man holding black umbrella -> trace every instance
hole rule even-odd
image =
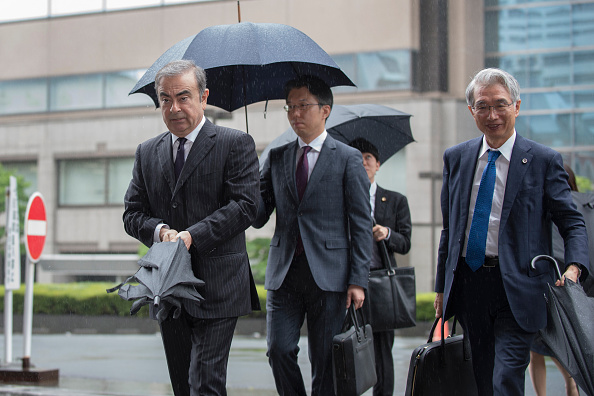
[[[155,79],[155,88],[164,121],[169,130],[139,145],[136,154],[133,176],[125,197],[125,210],[123,218],[126,232],[148,246],[160,242],[183,240],[191,255],[192,269],[196,277],[206,282],[200,292],[204,298],[202,303],[183,301],[181,315],[177,318],[170,316],[160,323],[171,381],[176,396],[199,395],[226,395],[227,364],[231,342],[238,317],[249,313],[259,306],[250,270],[245,243],[245,232],[255,217],[258,205],[258,163],[253,137],[242,132],[214,125],[204,116],[208,95],[204,70],[190,61],[182,60],[169,63],[158,72]]]
[[[370,192],[370,200],[372,216],[376,220],[373,229],[373,251],[371,263],[371,269],[384,268],[378,244],[385,243],[388,253],[388,257],[392,266],[396,268],[396,261],[394,253],[407,254],[411,246],[411,218],[407,198],[398,192],[387,190],[379,186],[375,180],[375,176],[380,168],[380,153],[374,145],[364,138],[357,138],[348,144],[357,149],[362,153],[364,167],[371,183]],[[373,335],[377,381],[373,388],[373,396],[392,396],[394,391],[394,365],[392,351],[394,343],[394,330],[389,331],[374,331]],[[369,298],[365,304],[369,303]]]
[[[289,121],[299,139],[271,150],[261,173],[261,201],[254,227],[262,227],[276,208],[276,228],[271,242],[265,284],[267,291],[267,330],[268,356],[279,395],[306,395],[305,385],[297,361],[300,328],[307,317],[309,353],[312,366],[312,396],[334,395],[332,362],[331,358],[332,338],[341,331],[347,307],[354,303],[356,310],[362,306],[368,281],[372,239],[372,222],[370,214],[369,182],[362,164],[360,152],[332,138],[325,129],[325,123],[331,111],[333,101],[332,92],[325,82],[316,77],[304,76],[288,82],[286,86],[286,107]]]

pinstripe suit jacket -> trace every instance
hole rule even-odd
[[[258,161],[252,136],[239,131],[217,126],[206,120],[189,153],[177,183],[175,181],[170,132],[166,132],[139,145],[136,152],[133,176],[125,197],[124,227],[127,233],[150,247],[153,242],[153,235],[157,224],[164,223],[178,231],[189,230],[193,241],[190,249],[193,270],[196,276],[205,281],[205,288],[199,291],[206,299],[199,305],[185,301],[184,307],[192,315],[199,318],[211,318],[232,317],[248,314],[252,308],[259,308],[247,255],[245,241],[245,230],[250,226],[257,212],[259,195]]]

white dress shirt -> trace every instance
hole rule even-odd
[[[492,149],[488,144],[484,135],[482,146],[479,155],[473,181],[468,220],[465,235],[465,242],[463,250],[465,256],[468,243],[468,238],[474,212],[478,192],[482,175],[488,161],[488,150],[499,151],[502,153],[495,162],[496,168],[496,179],[488,229],[485,256],[490,257],[498,256],[498,237],[502,208],[506,185],[507,178],[511,156],[516,137],[515,129],[513,134],[502,146],[497,149]]]
[[[325,129],[322,134],[321,134],[311,142],[307,145],[299,136],[298,139],[299,148],[297,151],[296,160],[297,164],[302,154],[304,146],[310,146],[311,148],[307,155],[308,165],[308,181],[317,161],[324,142],[325,142],[327,136],[327,132]]]

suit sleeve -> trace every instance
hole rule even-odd
[[[388,241],[388,246],[391,251],[400,254],[405,254],[409,252],[411,245],[411,228],[412,230],[410,211],[407,199],[404,195],[399,195],[395,201],[395,212],[396,216],[393,223],[390,227],[391,231]]]
[[[564,241],[565,253],[565,264],[576,263],[581,264],[582,272],[581,281],[585,280],[589,272],[588,241],[588,237],[583,216],[577,210],[572,198],[569,186],[567,181],[568,177],[563,167],[563,162],[560,154],[556,153],[549,164],[546,175],[545,194],[548,210],[551,214],[552,220],[558,228],[560,234]],[[563,267],[560,272],[564,272]]]
[[[437,265],[435,285],[435,292],[440,293],[444,293],[445,283],[445,275],[446,261],[448,256],[449,240],[449,203],[450,199],[449,194],[449,182],[450,174],[447,155],[447,151],[443,158],[444,165],[443,170],[443,181],[440,202],[441,200],[441,205],[443,228],[442,228],[438,250]]]
[[[372,230],[373,224],[371,216],[371,209],[369,195],[369,187],[370,183],[362,163],[360,154],[353,152],[347,160],[345,179],[345,201],[346,205],[345,210],[348,215],[349,227],[351,246],[351,254],[350,269],[348,281],[348,285],[357,285],[367,289],[371,257],[372,245],[373,241]]]
[[[144,177],[142,163],[143,157],[142,153],[143,149],[142,145],[138,145],[136,152],[132,178],[124,198],[125,206],[125,210],[123,216],[124,228],[127,233],[149,247],[153,245],[153,238],[155,230],[158,224],[164,222],[163,219],[153,217],[150,208],[150,201],[148,195]]]
[[[267,223],[276,206],[274,192],[272,182],[270,159],[272,154],[270,152],[261,171],[260,180],[260,188],[259,205],[256,218],[252,226],[256,228],[261,228]]]
[[[258,160],[255,150],[255,144],[252,137],[244,132],[226,135],[225,139],[230,139],[230,148],[225,163],[223,181],[223,195],[220,200],[220,207],[209,215],[197,223],[187,228],[199,253],[212,251],[217,246],[247,229],[252,223],[255,218],[258,207]]]

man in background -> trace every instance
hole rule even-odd
[[[371,269],[385,268],[378,244],[385,243],[392,267],[396,267],[395,253],[404,255],[409,252],[411,245],[411,219],[407,198],[400,193],[384,189],[375,182],[375,175],[380,170],[379,152],[375,145],[363,138],[358,138],[348,144],[362,153],[364,167],[371,185],[369,190],[370,195],[371,213],[375,221],[373,228],[373,243]],[[394,343],[394,330],[389,331],[373,332],[375,359],[377,382],[373,388],[373,396],[392,396],[394,391],[394,365],[392,351]]]

